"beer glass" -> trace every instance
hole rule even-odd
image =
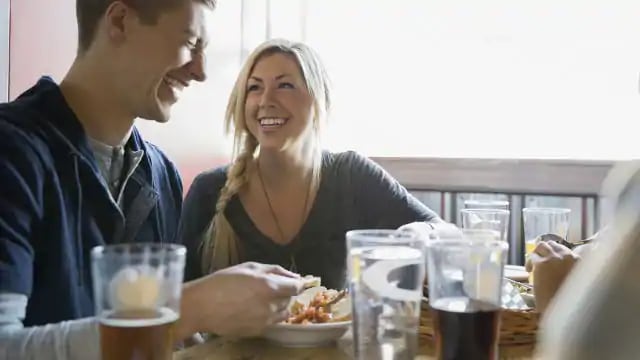
[[[536,246],[538,237],[542,235],[549,234],[557,235],[566,240],[567,240],[570,222],[570,216],[571,210],[567,208],[540,208],[530,207],[522,210],[524,228],[525,246],[525,257],[527,257],[532,253]],[[533,285],[534,279],[532,272],[529,277],[529,282]]]
[[[531,207],[522,209],[524,227],[525,245],[525,254],[528,255],[532,252],[536,245],[536,239],[540,236],[546,234],[555,234],[566,240],[567,239],[570,221],[570,214],[571,210],[566,208],[535,208]]]
[[[427,240],[414,233],[391,230],[357,230],[347,232],[349,282],[353,313],[353,334],[356,359],[377,360],[396,360],[413,359],[417,355],[418,329],[422,290],[425,274],[424,244]]]
[[[462,229],[481,230],[487,230],[496,232],[497,236],[500,240],[507,241],[509,225],[509,219],[510,213],[508,210],[498,209],[462,209],[461,211]]]
[[[99,246],[92,249],[92,274],[96,315],[99,320],[101,355],[103,360],[167,360],[172,359],[175,325],[179,318],[180,301],[186,250],[184,246],[171,244],[150,244],[140,243]]]
[[[427,244],[427,257],[429,285],[429,299],[434,325],[436,357],[441,360],[493,360],[498,358],[498,350],[501,297],[503,270],[507,255],[508,243],[500,240],[477,241],[466,236],[457,240],[436,240]]]

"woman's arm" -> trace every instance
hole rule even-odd
[[[354,209],[363,216],[363,226],[380,228],[397,228],[403,225],[414,222],[442,222],[441,218],[434,212],[409,193],[405,188],[380,166],[371,160],[355,152],[348,152],[343,154],[343,165],[348,171],[341,170],[340,176],[348,175],[348,189],[353,195]]]

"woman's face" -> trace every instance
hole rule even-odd
[[[282,151],[293,148],[297,148],[296,144],[302,144],[312,130],[313,114],[313,100],[307,89],[306,84],[297,62],[293,56],[285,53],[274,53],[258,59],[247,81],[245,108],[245,120],[248,130],[257,140],[260,145],[261,151],[266,150]]]

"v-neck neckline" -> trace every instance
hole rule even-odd
[[[241,217],[241,222],[247,224],[248,224],[250,232],[258,234],[261,241],[268,245],[281,248],[294,250],[299,246],[302,236],[308,232],[308,228],[312,226],[316,220],[318,211],[318,209],[323,201],[327,174],[325,170],[327,169],[327,153],[323,152],[322,157],[322,167],[321,178],[317,192],[306,217],[302,225],[291,241],[285,244],[280,244],[260,230],[246,210],[242,202],[237,194],[232,197],[229,204],[233,207],[237,207],[238,212]]]

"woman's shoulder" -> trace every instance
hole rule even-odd
[[[351,168],[358,168],[370,166],[375,165],[375,163],[367,157],[357,152],[352,150],[340,152],[332,152],[326,151],[324,152],[325,164],[332,168],[340,169]]]
[[[380,176],[383,172],[381,167],[375,162],[366,156],[356,151],[350,150],[349,151],[339,152],[325,152],[325,168],[342,177],[348,174],[352,177],[371,176]]]
[[[229,166],[225,165],[202,172],[195,177],[190,187],[189,191],[190,193],[194,192],[203,195],[201,194],[217,195],[225,184],[227,179],[227,171]]]

